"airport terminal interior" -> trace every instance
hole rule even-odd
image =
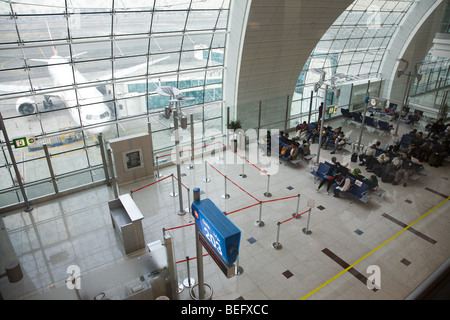
[[[7,300],[364,300],[449,299],[450,213],[450,130],[448,90],[450,86],[450,0],[283,0],[127,0],[115,1],[59,0],[0,1],[0,212],[0,298]],[[382,164],[382,155],[388,153],[389,163]],[[345,137],[333,136],[338,129]]]

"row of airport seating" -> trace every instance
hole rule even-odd
[[[282,151],[283,147],[289,148],[290,144],[279,140],[279,138],[273,135],[271,137],[272,152],[274,151],[278,152],[279,157],[287,162],[285,163],[291,163],[297,165],[303,160],[309,160],[315,155],[307,154],[306,156],[303,149],[299,147],[298,150],[298,155],[296,159],[292,160],[288,159],[288,158],[281,154],[281,149]]]
[[[369,185],[365,183],[349,173],[347,176],[350,180],[350,186],[349,190],[345,192],[347,194],[365,203],[369,201],[373,192]],[[321,162],[315,170],[312,166],[308,171],[315,177],[314,184],[318,181],[323,179],[325,175],[326,175],[333,164],[325,162]]]
[[[382,133],[383,134],[389,134],[392,129],[392,128],[389,124],[389,122],[381,120],[376,120],[372,117],[365,117],[365,124],[369,127],[376,128],[374,129],[379,129]],[[349,109],[341,108],[341,112],[344,118],[345,119],[349,121],[355,122],[356,124],[361,125],[362,123],[363,118],[360,112],[350,112]]]

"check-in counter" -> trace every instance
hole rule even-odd
[[[108,202],[113,226],[116,230],[124,245],[125,253],[128,254],[140,249],[145,248],[145,243],[142,224],[143,216],[136,204],[129,194],[119,195],[119,198]]]

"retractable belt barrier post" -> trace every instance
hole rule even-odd
[[[269,191],[270,177],[270,175],[267,175],[268,179],[267,180],[267,190],[264,194],[264,196],[269,197],[273,196],[272,195]]]
[[[183,281],[183,285],[188,288],[189,288],[195,284],[195,279],[190,277],[189,257],[190,256],[186,256],[187,270],[187,279],[186,277]]]
[[[297,214],[292,216],[292,217],[281,222],[278,222],[277,225],[277,233],[276,242],[272,243],[272,247],[276,250],[278,250],[282,248],[282,246],[280,242],[279,243],[280,230],[281,224],[285,223],[295,218],[296,219],[300,218],[299,217],[307,212],[310,212],[311,209],[305,211],[301,213],[298,213],[298,206],[297,209]],[[298,199],[299,197],[301,195],[298,195]]]
[[[224,175],[224,193],[221,197],[224,199],[229,199],[230,197],[230,196],[227,192],[227,177],[228,176]]]
[[[187,188],[188,200],[188,205],[186,209],[185,207],[185,212],[188,213],[192,212],[191,211],[190,203],[191,205],[190,196],[190,188]]]
[[[262,212],[262,206],[263,202],[261,201],[259,202],[260,206],[259,214],[259,218],[255,223],[255,225],[258,227],[263,227],[265,225],[263,221],[261,220]]]
[[[205,161],[205,179],[204,177],[203,182],[207,183],[211,181],[208,177],[207,172],[207,161]]]
[[[174,176],[175,175],[171,174],[172,180],[172,190],[173,190],[169,195],[172,197],[176,197],[178,196],[178,192],[177,194],[175,190],[174,180]]]
[[[246,159],[244,156],[243,159],[244,160],[242,164],[242,173],[238,175],[242,178],[246,178],[247,176],[244,172],[244,170]]]
[[[308,235],[312,234],[312,232],[309,228],[310,217],[311,215],[312,208],[310,207],[308,211],[308,215],[307,224],[306,228],[303,228],[302,230],[304,234]]]
[[[297,206],[296,211],[297,212],[295,212],[291,215],[297,219],[300,219],[301,217],[302,216],[298,214],[299,210],[300,198],[300,194],[298,194]]]
[[[235,271],[235,275],[240,275],[244,272],[243,268],[239,265],[239,256],[238,254],[236,261]]]
[[[277,250],[282,248],[281,242],[280,244],[279,241],[279,236],[281,223],[279,222],[277,222],[277,234],[276,243],[275,241],[272,245],[273,248]]]
[[[157,153],[156,158],[157,174],[155,176],[156,178],[160,178],[163,176],[160,174],[159,167],[159,156]]]

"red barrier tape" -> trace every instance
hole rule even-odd
[[[262,201],[262,203],[264,203],[276,201],[288,199],[294,198],[299,196],[297,195],[294,196],[286,197],[282,198],[274,199]]]
[[[282,224],[289,221],[302,215],[306,213],[307,212],[309,212],[309,209],[305,211],[292,217],[281,222],[279,223]]]
[[[129,191],[132,193],[137,192],[135,191],[139,191],[152,185],[162,181],[172,176],[168,176],[166,177],[165,177],[161,179],[147,185],[142,187],[135,190]]]
[[[259,202],[252,205],[247,206],[233,211],[227,213],[224,215],[229,215],[233,213],[237,212],[250,208],[254,206],[259,205],[259,203]]]
[[[182,182],[181,184],[186,190],[190,189],[184,185]],[[174,177],[178,182],[178,178],[174,176]]]
[[[188,261],[197,259],[197,257],[195,257],[191,258],[182,260],[176,262],[177,264],[179,263],[186,262]],[[209,255],[210,254],[204,254],[201,256],[205,257]]]
[[[259,199],[258,199],[242,188],[233,181],[231,180],[227,177],[225,178],[232,183],[241,190],[254,199],[259,202]],[[223,174],[217,169],[208,162],[206,163],[209,165],[216,171],[220,174],[225,177],[225,175]]]
[[[268,175],[268,173],[264,170],[261,169],[252,163],[250,161],[239,154],[237,153],[233,150],[227,146],[225,144],[221,143],[223,146],[238,156],[242,159],[243,159],[248,163],[257,169],[261,172],[265,174],[267,177]]]
[[[190,223],[190,224],[180,226],[176,227],[168,228],[163,229],[166,231],[173,230],[181,228],[191,226],[196,224],[194,223]]]

